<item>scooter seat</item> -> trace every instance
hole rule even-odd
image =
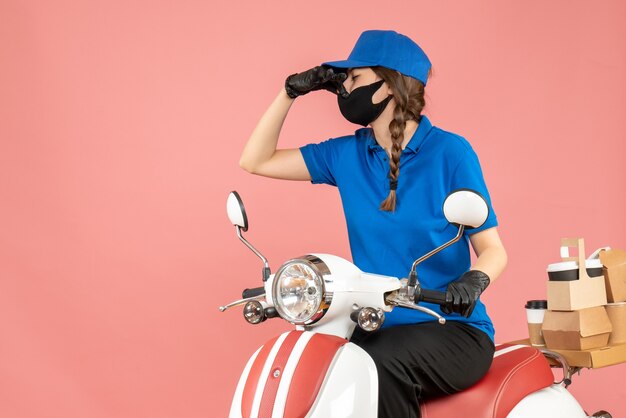
[[[459,393],[427,401],[421,404],[421,418],[444,418],[462,416],[466,418],[505,418],[514,407],[527,395],[551,385],[554,379],[550,366],[542,353],[535,348],[527,346],[506,344],[497,346],[492,365],[486,374],[477,384]]]

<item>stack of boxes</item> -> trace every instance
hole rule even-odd
[[[610,336],[609,345],[613,345],[626,344],[626,252],[616,249],[606,251],[602,251],[599,256],[603,266],[603,271],[605,279],[607,299],[606,311],[613,326],[613,330]]]
[[[605,307],[607,303],[607,294],[603,269],[598,269],[600,274],[594,277],[589,277],[587,261],[585,255],[584,240],[580,238],[565,239],[561,240],[561,256],[564,263],[570,263],[574,268],[568,271],[551,274],[547,289],[548,309],[545,314],[542,331],[548,349],[587,350],[606,346],[614,328]],[[626,315],[626,302],[623,310],[611,308],[616,317],[622,314]],[[569,257],[569,248],[577,248],[578,252],[576,257]],[[624,287],[624,299],[626,301],[626,287]],[[589,272],[594,273],[593,267]]]

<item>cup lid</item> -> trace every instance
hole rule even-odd
[[[556,272],[570,270],[574,270],[578,269],[578,261],[565,261],[563,262],[553,263],[548,265],[547,272]],[[602,268],[602,262],[598,259],[587,259],[585,263],[586,267],[590,269],[593,268]]]
[[[528,300],[525,306],[526,309],[547,309],[547,300]]]

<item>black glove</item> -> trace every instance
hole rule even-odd
[[[309,70],[288,76],[285,82],[285,88],[289,97],[294,98],[308,93],[312,91],[324,89],[329,91],[335,94],[339,94],[343,97],[347,97],[348,93],[342,83],[347,79],[347,74],[342,72],[335,72],[332,68],[324,66],[317,66]]]
[[[490,282],[488,275],[478,270],[469,270],[463,274],[460,278],[448,285],[446,292],[446,304],[441,306],[442,312],[449,314],[453,312],[461,314],[465,317],[469,317],[473,312],[476,302],[481,294],[486,289]]]

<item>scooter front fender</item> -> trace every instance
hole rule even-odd
[[[254,353],[246,365],[239,381],[231,407],[229,418],[265,418],[296,417],[321,418],[348,417],[375,418],[377,413],[377,403],[378,381],[374,362],[362,349],[342,338],[330,335],[304,331],[292,331],[283,334],[269,341]]]

